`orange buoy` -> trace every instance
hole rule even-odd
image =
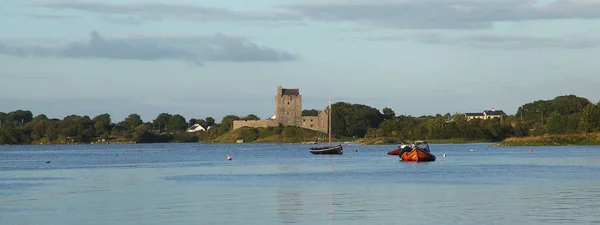
[[[227,156],[227,160],[232,160],[232,157],[231,156]]]
[[[533,152],[533,149],[530,149],[530,152]]]

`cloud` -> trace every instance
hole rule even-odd
[[[45,20],[51,19],[49,20],[57,20],[76,19],[81,18],[80,16],[72,15],[51,14],[26,14],[22,16],[38,19]]]
[[[159,21],[169,19],[209,22],[222,21],[269,21],[273,22],[284,21],[296,21],[301,20],[301,17],[290,12],[277,12],[259,11],[255,12],[249,11],[235,11],[225,8],[209,7],[192,4],[179,4],[157,3],[125,3],[119,4],[78,0],[51,0],[32,5],[38,7],[54,9],[65,9],[96,13],[102,16],[109,21],[130,23],[134,21],[138,23],[142,21]]]
[[[490,0],[486,1],[480,0],[369,0],[367,1],[347,1],[302,3],[283,5],[282,7],[310,19],[318,21],[343,22],[352,22],[369,26],[403,29],[484,29],[491,28],[495,22],[503,22],[537,20],[568,19],[600,19],[600,2],[587,0],[558,0],[547,3],[539,3],[542,1],[528,0]]]
[[[433,0],[365,0],[297,3],[281,5],[270,10],[244,11],[236,11],[228,8],[212,7],[193,4],[158,3],[154,2],[140,3],[109,3],[100,1],[78,0],[49,0],[44,2],[33,4],[34,7],[59,10],[72,10],[97,14],[107,21],[115,23],[128,24],[138,24],[149,21],[160,21],[168,19],[207,22],[235,21],[244,22],[261,22],[268,25],[273,23],[298,24],[305,20],[336,22],[351,22],[372,27],[382,27],[398,29],[487,29],[493,27],[494,23],[501,22],[565,19],[600,19],[600,2],[591,0]]]
[[[0,79],[22,80],[52,80],[63,79],[63,77],[59,76],[46,75],[42,74],[34,73],[14,72],[6,72],[0,71]]]
[[[511,49],[551,48],[576,49],[583,49],[600,47],[600,39],[580,36],[560,37],[540,37],[521,35],[471,35],[455,37],[450,37],[435,33],[418,33],[410,35],[373,37],[364,39],[368,41],[413,41],[430,44],[454,45],[458,46],[478,48]]]
[[[22,57],[31,56],[50,56],[74,58],[130,59],[151,61],[156,60],[179,60],[200,65],[205,61],[253,62],[293,61],[298,59],[297,55],[284,51],[258,45],[243,37],[228,36],[223,34],[204,36],[165,35],[145,36],[128,36],[117,38],[104,38],[95,31],[90,33],[90,39],[86,42],[74,42],[62,47],[18,46],[7,46],[0,43],[0,54]]]

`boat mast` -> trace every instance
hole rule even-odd
[[[329,143],[329,147],[333,146],[332,145],[331,140],[332,135],[331,134],[332,127],[331,129],[331,121],[332,123],[331,118],[332,118],[331,115],[332,111],[331,106],[331,98],[329,95],[329,103],[328,118],[329,116],[328,121],[329,124],[328,125]]]

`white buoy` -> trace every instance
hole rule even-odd
[[[446,154],[443,154],[443,157],[446,157]]]

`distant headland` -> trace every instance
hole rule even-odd
[[[122,121],[112,121],[111,116],[106,113],[92,117],[85,115],[69,115],[61,119],[47,117],[43,114],[34,115],[28,110],[18,110],[6,113],[0,111],[0,145],[25,144],[89,144],[134,143],[194,142],[207,143],[259,143],[264,142],[287,143],[313,143],[327,140],[326,133],[328,129],[328,109],[302,109],[302,98],[299,89],[289,89],[278,86],[275,98],[275,111],[273,116],[263,119],[253,114],[244,116],[226,115],[218,122],[212,117],[187,119],[178,114],[160,113],[153,121],[143,121],[138,114],[131,114]],[[391,108],[385,107],[380,110],[367,105],[338,102],[331,105],[332,116],[331,127],[334,141],[343,142],[358,142],[364,144],[393,144],[415,140],[428,139],[432,142],[453,143],[476,142],[489,142],[498,145],[600,145],[600,111],[600,106],[591,102],[585,98],[572,95],[563,95],[550,100],[540,100],[524,104],[519,107],[515,115],[506,115],[503,110],[483,109],[479,112],[452,113],[418,116],[397,115]]]

